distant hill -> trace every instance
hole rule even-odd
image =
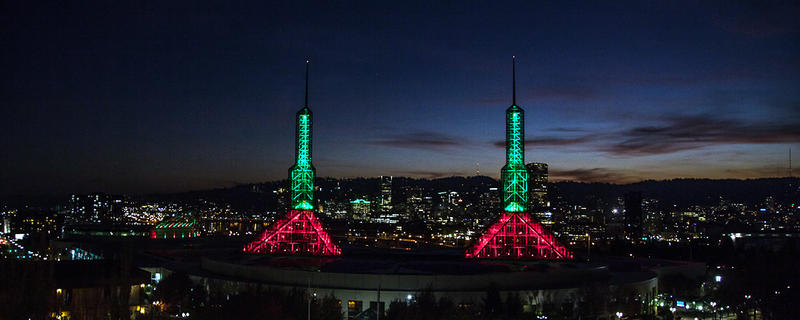
[[[751,204],[761,203],[769,196],[773,196],[776,201],[794,201],[798,199],[798,186],[800,186],[800,178],[765,178],[744,180],[730,179],[679,179],[656,181],[651,180],[621,185],[598,183],[558,182],[552,184],[560,195],[572,203],[582,203],[593,197],[599,197],[605,199],[612,199],[628,192],[642,192],[644,197],[657,199],[666,204],[674,204],[680,206],[718,204],[722,198],[729,201]]]
[[[550,183],[551,197],[560,197],[573,204],[587,204],[591,201],[602,200],[608,203],[628,192],[642,192],[644,197],[658,199],[662,204],[683,206],[694,205],[711,205],[719,203],[720,199],[751,204],[762,203],[766,197],[773,196],[776,201],[791,201],[800,202],[800,178],[765,178],[744,180],[730,179],[679,179],[656,181],[651,180],[622,185],[603,183],[561,182]],[[232,209],[244,211],[255,210],[261,211],[265,208],[275,208],[278,202],[274,191],[280,188],[288,188],[288,179],[254,184],[239,185],[234,187],[166,194],[157,194],[134,196],[134,198],[182,202],[202,199],[210,202],[231,204]],[[409,186],[430,192],[451,191],[463,192],[477,190],[487,190],[492,187],[500,188],[499,181],[487,176],[461,177],[455,176],[435,179],[423,179],[400,177],[393,177],[393,187],[396,201],[404,198],[400,191]],[[380,177],[339,179],[333,178],[317,178],[316,183],[322,190],[317,197],[323,199],[331,196],[338,186],[340,190],[350,190],[347,196],[362,197],[378,196],[379,191]],[[4,204],[9,207],[34,206],[50,207],[66,204],[66,197],[23,197],[17,196],[1,199],[0,206]]]

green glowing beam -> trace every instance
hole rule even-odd
[[[309,210],[313,209],[314,205],[313,193],[314,185],[315,169],[311,162],[312,116],[310,109],[307,106],[297,112],[296,133],[296,164],[289,169],[291,184],[291,204],[293,209]]]
[[[503,184],[503,204],[506,211],[513,212],[521,212],[526,210],[528,205],[528,172],[525,166],[524,159],[524,111],[516,105],[512,105],[506,112],[506,163],[501,172],[501,177]]]

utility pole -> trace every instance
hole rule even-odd
[[[376,320],[380,320],[380,317],[382,310],[380,303],[381,303],[380,298],[380,284],[378,285],[377,294],[377,298],[376,313],[377,315]]]

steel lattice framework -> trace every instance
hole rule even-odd
[[[312,114],[309,108],[306,106],[296,113],[296,163],[289,170],[291,185],[291,205],[292,209],[303,210],[312,210],[314,207],[314,194],[313,196],[314,185],[315,169],[312,164],[311,154],[312,142]]]
[[[288,170],[291,183],[291,209],[286,218],[278,221],[270,228],[261,234],[259,238],[245,245],[243,251],[250,253],[326,255],[341,255],[341,249],[334,244],[314,214],[314,185],[315,169],[312,164],[312,114],[308,104],[308,61],[306,61],[306,79],[305,106],[296,113],[296,135],[295,164]]]
[[[515,82],[515,61],[512,60],[513,97],[511,106],[505,112],[506,134],[506,163],[501,172],[501,178],[503,187],[502,196],[504,211],[497,222],[492,225],[488,230],[466,253],[466,258],[555,259],[572,259],[572,253],[558,242],[556,238],[540,224],[534,221],[526,211],[529,207],[528,186],[529,174],[525,164],[524,151],[524,110],[516,105]]]
[[[506,163],[501,172],[501,179],[503,183],[503,202],[504,210],[510,212],[522,212],[527,210],[528,204],[528,182],[529,174],[524,161],[524,110],[514,104],[506,110]]]
[[[311,255],[341,255],[341,249],[333,243],[328,234],[323,228],[321,224],[312,211],[306,210],[291,210],[285,219],[281,219],[265,232],[256,240],[246,245],[243,250],[249,253],[268,253],[272,254]]]
[[[499,258],[522,259],[550,259],[554,260],[565,259],[572,259],[572,253],[565,247],[559,244],[556,238],[541,225],[533,220],[529,214],[517,212],[504,212],[496,223],[492,225],[486,233],[478,239],[477,243],[467,251],[466,258]]]

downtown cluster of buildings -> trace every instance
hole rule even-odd
[[[514,102],[506,111],[506,165],[502,168],[500,181],[484,176],[456,177],[430,180],[395,177],[340,179],[318,178],[311,160],[312,115],[307,100],[296,116],[295,164],[289,169],[289,180],[184,194],[134,197],[104,194],[73,195],[56,205],[42,206],[0,204],[0,260],[7,275],[18,269],[34,273],[20,281],[0,279],[19,288],[37,286],[46,290],[49,304],[37,309],[34,295],[21,295],[34,308],[21,314],[43,311],[48,318],[95,318],[89,314],[159,315],[185,319],[199,310],[209,310],[210,295],[237,296],[256,287],[285,290],[306,290],[309,311],[318,292],[336,301],[332,306],[350,319],[372,319],[387,311],[386,301],[410,305],[427,290],[435,296],[455,299],[461,309],[475,311],[493,288],[530,315],[607,316],[647,318],[670,311],[728,313],[721,301],[737,301],[707,292],[735,292],[722,287],[722,277],[737,277],[731,266],[667,260],[679,246],[678,259],[694,261],[693,250],[719,246],[730,238],[730,249],[753,238],[790,238],[781,244],[796,242],[800,228],[800,204],[791,202],[800,194],[796,179],[787,179],[788,196],[771,195],[755,202],[722,197],[712,202],[681,204],[662,199],[644,190],[619,189],[606,185],[584,197],[574,197],[568,183],[550,183],[546,163],[524,163],[524,111]],[[208,294],[194,301],[168,301],[157,289],[163,276],[182,274],[189,290]],[[691,290],[658,290],[669,279],[685,279],[701,286],[699,295]],[[108,311],[91,308],[98,301],[109,304]],[[792,284],[780,281],[768,288],[790,288]],[[0,300],[11,301],[18,297],[0,295]],[[33,269],[27,262],[42,263]],[[747,300],[753,288],[745,288]],[[600,302],[587,309],[592,299]],[[408,255],[412,249],[423,254]],[[634,259],[644,253],[648,259]]]
[[[800,228],[799,204],[783,203],[771,195],[756,203],[722,198],[715,204],[681,206],[648,196],[641,192],[627,192],[605,198],[595,197],[587,200],[571,202],[558,189],[559,183],[547,183],[547,164],[532,163],[527,166],[530,171],[530,196],[535,206],[531,213],[569,245],[583,248],[590,242],[621,240],[632,242],[685,242],[712,238],[721,234],[797,232]],[[400,245],[420,244],[462,247],[492,222],[493,213],[501,210],[499,182],[487,177],[452,178],[433,180],[423,180],[385,176],[371,179],[341,179],[319,178],[316,193],[318,200],[316,208],[323,220],[330,222],[332,228],[341,228],[347,238],[354,242],[390,240]],[[245,195],[267,198],[262,203],[271,203],[273,207],[249,209],[233,200],[210,200],[203,197],[174,199],[142,198],[98,193],[72,196],[64,203],[49,208],[11,207],[5,205],[0,211],[0,229],[4,234],[21,236],[45,231],[53,236],[129,236],[148,237],[160,222],[191,218],[197,222],[192,232],[205,236],[241,236],[260,232],[273,220],[277,213],[287,210],[287,190],[282,181],[236,188]]]

